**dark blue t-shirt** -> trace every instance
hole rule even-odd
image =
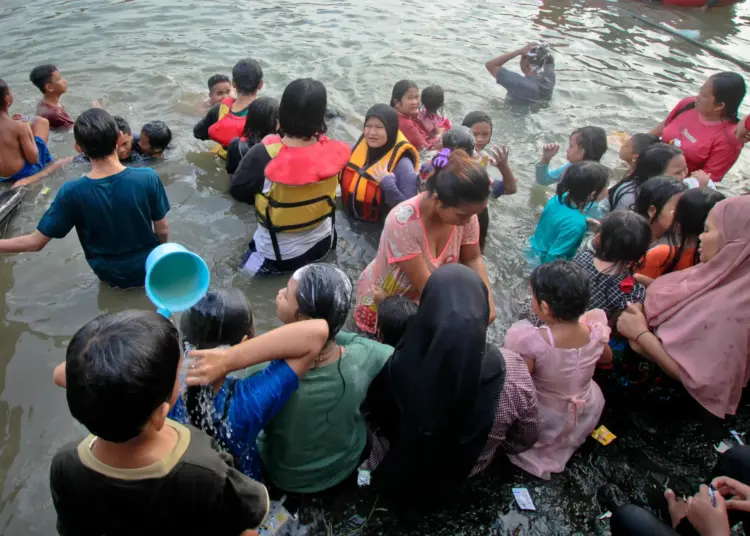
[[[37,227],[38,231],[51,238],[63,238],[75,227],[89,265],[99,278],[110,285],[124,288],[143,285],[145,278],[145,262],[147,255],[160,243],[153,230],[153,222],[163,219],[169,210],[169,202],[160,178],[156,172],[149,168],[128,168],[119,173],[102,179],[91,179],[85,176],[63,185]]]

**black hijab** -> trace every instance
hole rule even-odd
[[[429,278],[422,294],[418,312],[396,350],[369,388],[364,408],[374,429],[390,443],[388,453],[373,475],[373,484],[408,509],[422,511],[458,486],[470,473],[485,445],[494,421],[499,395],[505,382],[505,363],[499,351],[485,342],[489,315],[488,290],[479,275],[459,263],[439,267]]]
[[[364,168],[366,168],[376,163],[396,145],[399,129],[399,122],[398,113],[390,106],[386,104],[376,104],[367,111],[365,118],[365,124],[369,118],[374,117],[382,121],[386,131],[387,137],[386,145],[373,149],[368,146],[367,160]]]

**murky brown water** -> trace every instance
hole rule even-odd
[[[177,138],[170,160],[157,166],[173,206],[169,216],[172,238],[202,255],[212,268],[213,285],[233,285],[246,291],[252,300],[260,330],[277,325],[272,301],[283,280],[252,281],[234,269],[255,227],[253,212],[224,195],[228,181],[220,165],[190,133],[207,77],[218,72],[229,73],[234,62],[245,55],[260,59],[266,75],[264,94],[278,96],[287,82],[302,75],[322,79],[328,87],[330,104],[347,118],[332,125],[332,136],[353,141],[359,133],[363,113],[374,102],[387,102],[393,82],[408,76],[422,85],[439,82],[446,90],[446,111],[457,122],[470,110],[484,109],[495,119],[494,142],[510,144],[513,167],[521,180],[518,195],[492,202],[492,224],[487,256],[499,310],[494,337],[510,324],[510,303],[523,293],[521,250],[533,228],[535,215],[545,199],[545,190],[533,185],[533,166],[542,142],[565,142],[573,127],[591,123],[612,130],[644,131],[663,118],[680,97],[694,93],[710,72],[737,68],[675,38],[643,26],[619,10],[626,8],[681,29],[700,30],[702,40],[749,61],[750,5],[707,13],[663,9],[629,1],[417,0],[413,2],[346,0],[239,2],[201,0],[36,0],[3,0],[0,12],[0,73],[17,95],[13,111],[31,113],[40,95],[27,79],[33,65],[52,61],[58,65],[70,84],[63,103],[74,116],[98,98],[111,112],[126,116],[135,130],[150,119],[166,119]],[[42,253],[0,256],[0,303],[4,312],[0,338],[0,535],[54,534],[54,514],[48,490],[48,464],[59,446],[82,435],[82,429],[69,417],[63,392],[51,385],[52,367],[63,359],[66,342],[77,328],[100,312],[151,307],[140,291],[118,291],[102,286],[88,268],[74,232],[64,240],[54,240]],[[558,85],[550,107],[529,110],[508,107],[502,89],[485,73],[483,61],[540,35],[557,46]],[[355,278],[372,256],[378,238],[340,217],[337,222],[341,238],[338,252],[331,257]],[[8,229],[9,236],[32,231],[61,183],[86,171],[73,167],[47,181],[51,193],[42,196],[41,186],[32,190]],[[731,192],[746,191],[750,185],[750,152],[746,152],[724,182]],[[71,134],[53,134],[50,146],[54,155],[73,154]],[[616,165],[616,153],[612,149],[604,162]]]

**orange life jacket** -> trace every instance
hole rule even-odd
[[[240,116],[232,112],[231,108],[235,101],[233,97],[226,97],[220,102],[219,119],[208,128],[209,137],[214,141],[219,143],[225,150],[233,138],[242,136],[246,120],[246,115]]]
[[[380,186],[372,177],[370,173],[375,166],[385,163],[387,172],[392,172],[403,156],[409,157],[414,163],[415,172],[419,169],[419,153],[408,141],[399,130],[395,146],[377,162],[373,163],[365,169],[368,147],[364,137],[360,138],[354,148],[350,160],[339,176],[341,186],[342,202],[348,215],[356,219],[373,222],[379,220],[382,202],[382,192]]]

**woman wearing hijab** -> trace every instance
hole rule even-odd
[[[452,491],[479,466],[487,466],[483,455],[486,447],[498,448],[499,444],[491,440],[497,435],[509,439],[523,434],[513,426],[497,429],[496,414],[505,422],[499,409],[506,378],[506,361],[496,347],[487,345],[486,334],[490,311],[487,287],[476,273],[465,266],[454,264],[438,268],[427,281],[417,313],[391,358],[370,385],[364,405],[373,433],[373,448],[368,464],[372,471],[373,484],[408,514],[420,513]],[[529,448],[536,439],[536,428],[521,441],[520,451]],[[518,406],[537,406],[520,402]]]
[[[632,348],[658,365],[665,373],[681,382],[689,393],[708,411],[722,419],[728,414],[735,414],[744,388],[750,378],[750,291],[750,196],[745,195],[718,202],[709,213],[704,231],[700,236],[700,263],[692,267],[665,275],[655,280],[648,289],[644,313],[634,304],[618,320],[618,331],[629,339]]]
[[[342,201],[347,214],[354,219],[369,221],[378,221],[393,207],[417,194],[419,161],[418,151],[413,147],[399,130],[398,112],[386,104],[376,104],[367,111],[363,135],[353,147],[351,157],[348,164],[340,174]],[[384,203],[386,209],[380,210]]]

